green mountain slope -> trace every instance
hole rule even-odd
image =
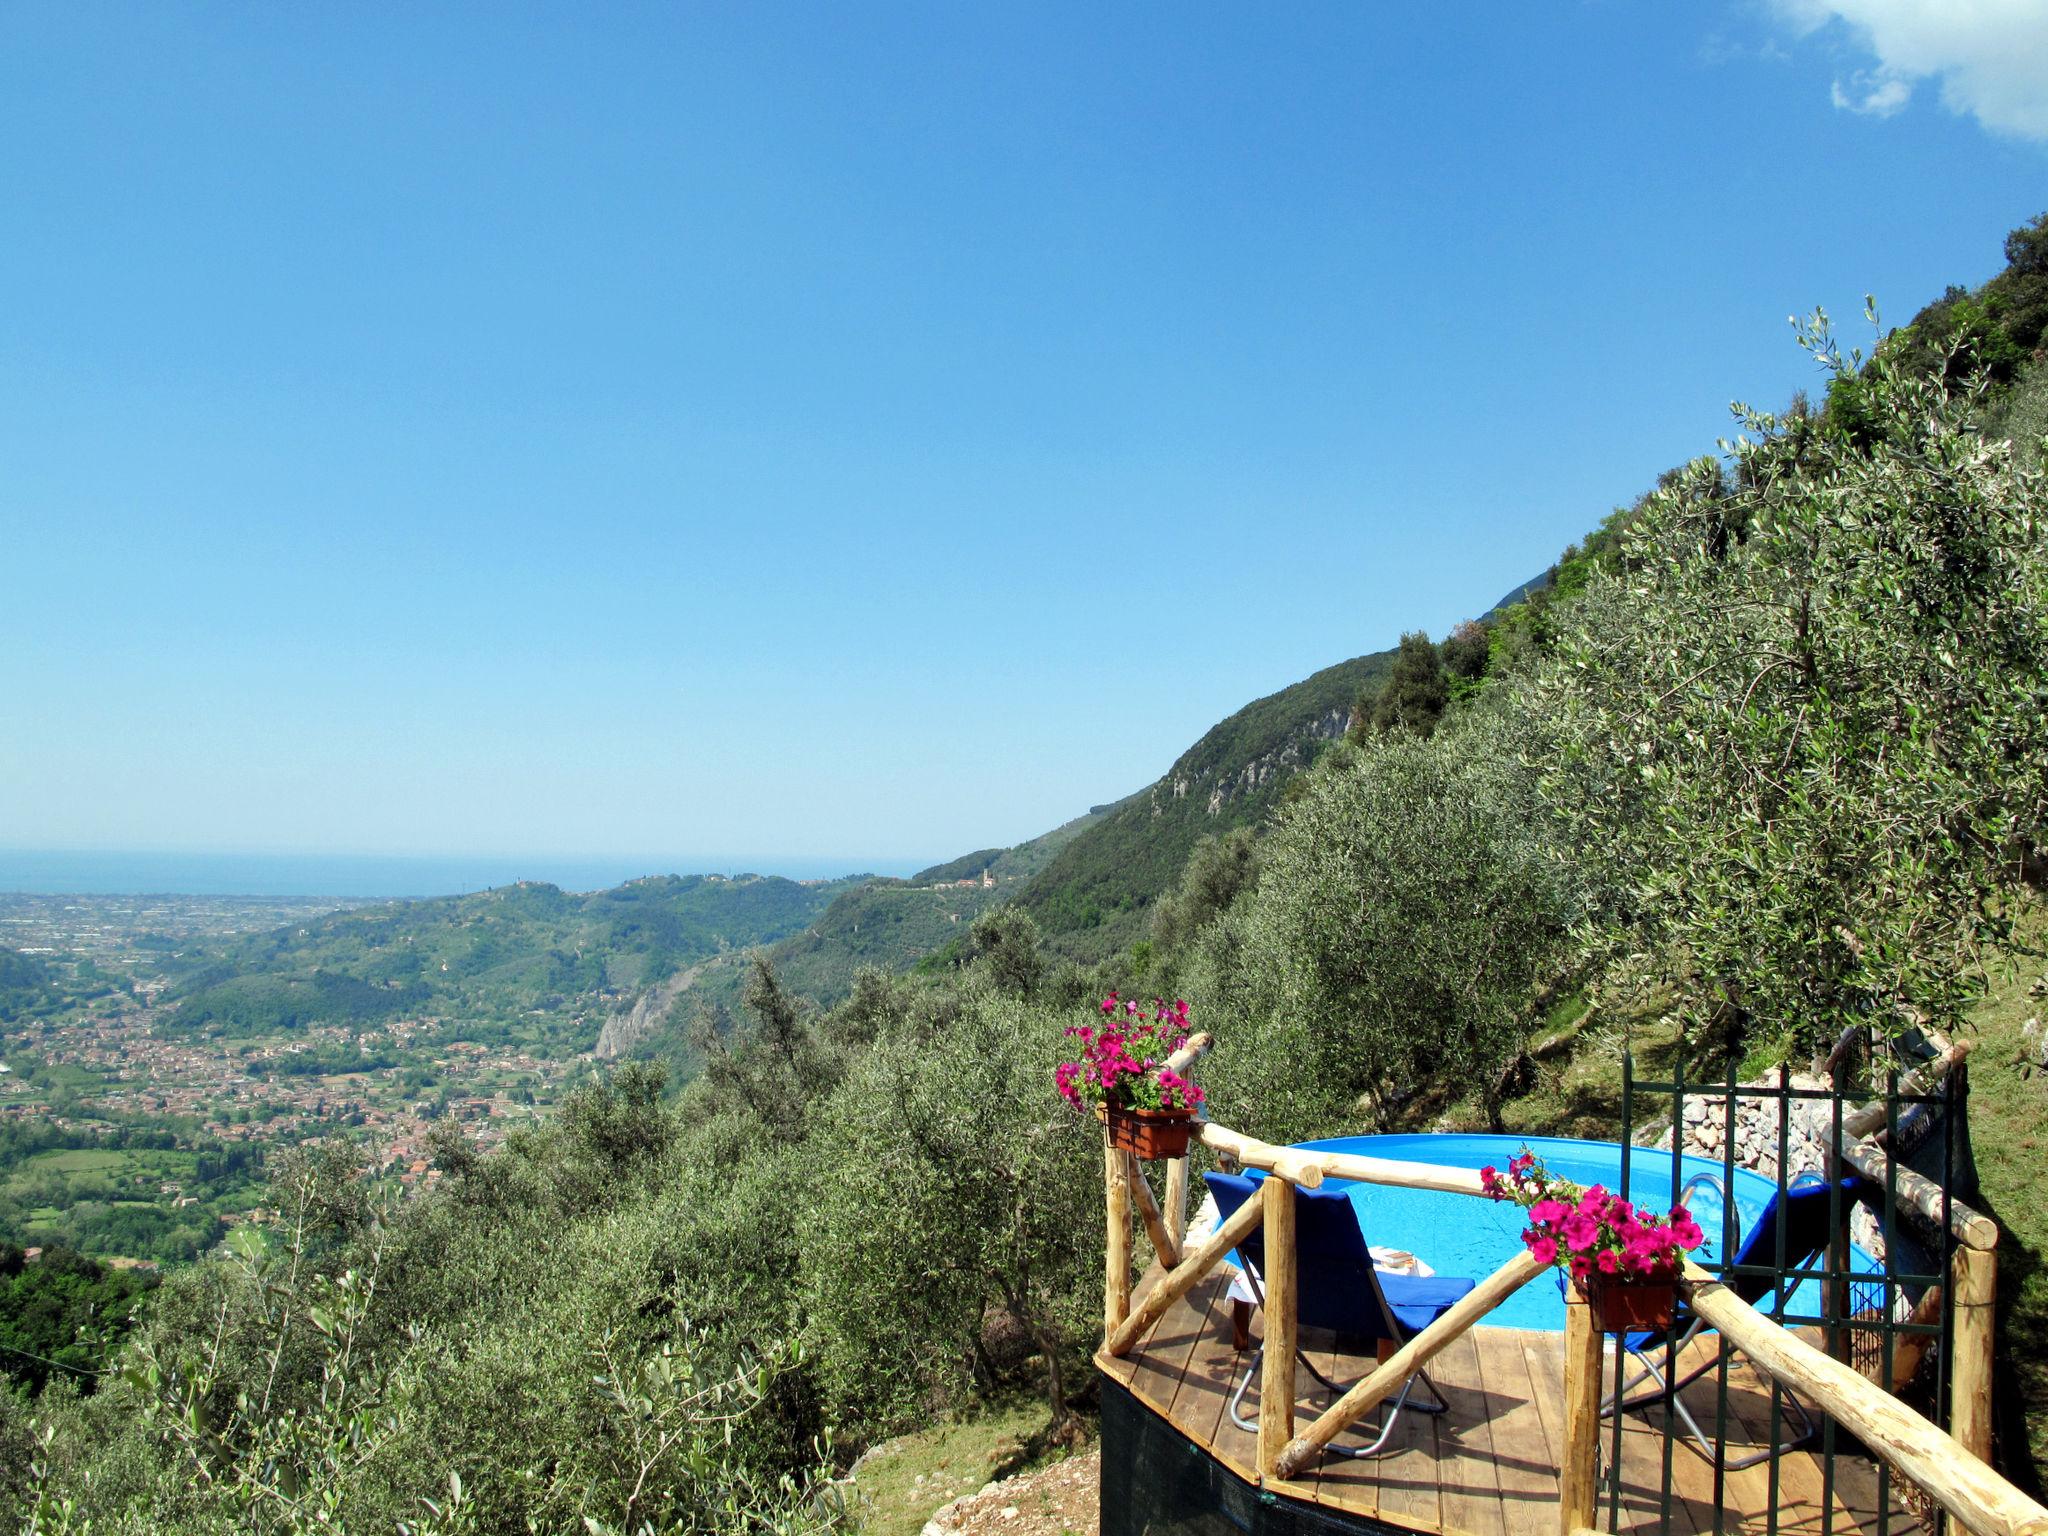
[[[998,847],[979,850],[922,870],[908,878],[909,885],[923,885],[977,878],[985,871],[991,868],[1007,850]]]
[[[1260,821],[1273,807],[1286,783],[1346,728],[1357,694],[1383,680],[1394,655],[1390,650],[1341,663],[1244,707],[1205,733],[1156,784],[1009,849],[985,848],[930,867],[904,881],[869,878],[844,891],[805,931],[770,946],[766,956],[787,989],[829,1006],[846,996],[862,965],[901,971],[948,949],[988,907],[1015,900],[1033,915],[1056,947],[1084,959],[1097,959],[1139,936],[1145,908],[1177,880],[1192,848],[1202,835]],[[737,956],[708,963],[690,980],[693,999],[735,1007],[747,968]]]
[[[171,1027],[233,1035],[268,1034],[322,1023],[360,1027],[407,1016],[458,1020],[469,1033],[540,1016],[595,1037],[598,1017],[625,998],[715,955],[773,942],[801,930],[861,877],[832,882],[798,882],[778,877],[698,875],[653,877],[583,896],[543,884],[522,884],[475,894],[336,912],[300,926],[228,941],[202,954],[169,994]]]
[[[1137,797],[1133,796],[1122,800],[1092,807],[1087,813],[1029,841],[1007,849],[991,868],[998,882],[1028,880],[1042,872],[1074,840],[1100,825]]]
[[[1358,693],[1383,681],[1395,652],[1385,651],[1345,661],[1244,707],[1208,731],[1155,784],[1113,807],[1069,840],[1017,898],[1057,946],[1085,959],[1099,958],[1140,936],[1145,909],[1178,878],[1190,852],[1201,836],[1260,821],[1275,805],[1286,783],[1344,730]]]
[[[2043,358],[2023,368],[2008,393],[1988,414],[1987,427],[2027,450],[2036,466],[2048,469],[2048,358]]]
[[[0,1021],[8,1021],[54,1005],[59,994],[57,979],[48,964],[39,957],[9,948],[0,947]]]
[[[1013,895],[999,884],[983,885],[978,874],[965,884],[875,880],[842,894],[809,930],[770,947],[769,958],[785,987],[829,1006],[849,992],[855,970],[866,965],[892,970],[907,969],[966,933],[977,915]]]
[[[766,956],[787,989],[829,1006],[849,993],[855,972],[864,966],[903,971],[955,944],[982,911],[1013,898],[1069,844],[1116,812],[1124,802],[1100,806],[1038,837],[1006,849],[983,849],[930,867],[905,880],[865,877],[842,891],[805,931],[769,946]],[[743,956],[707,963],[690,982],[694,1000],[712,1001],[729,1009],[736,1006],[746,970]]]

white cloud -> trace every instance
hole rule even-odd
[[[1885,71],[1858,72],[1851,76],[1847,88],[1839,78],[1831,86],[1832,101],[1837,108],[1872,116],[1888,117],[1900,110],[1910,99],[1912,88],[1911,81]]]
[[[1803,34],[1814,31],[1838,21],[1858,46],[1875,57],[1876,67],[1833,82],[1832,97],[1839,108],[1887,117],[1905,105],[1917,80],[1938,79],[1942,100],[1951,111],[1975,116],[1990,131],[2048,141],[2048,0],[1772,0],[1779,14]]]

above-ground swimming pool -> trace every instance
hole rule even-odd
[[[1520,1251],[1524,1212],[1514,1203],[1330,1178],[1321,1188],[1346,1193],[1355,1205],[1367,1243],[1410,1251],[1440,1275],[1483,1280]],[[1490,1165],[1502,1170],[1526,1145],[1557,1175],[1585,1187],[1597,1183],[1621,1191],[1621,1144],[1567,1139],[1458,1134],[1412,1134],[1334,1138],[1300,1143],[1303,1148],[1474,1170]],[[1562,1331],[1566,1314],[1558,1277],[1544,1274],[1507,1299],[1484,1322],[1493,1326]],[[1631,1147],[1628,1198],[1660,1213],[1672,1205],[1672,1156],[1668,1151]],[[1734,1170],[1737,1242],[1775,1194],[1776,1183],[1747,1169]],[[1700,1188],[1689,1205],[1708,1240],[1691,1257],[1710,1266],[1720,1253],[1723,1225],[1721,1198],[1713,1188]],[[1792,1295],[1787,1312],[1816,1315],[1821,1309],[1820,1285],[1807,1281]],[[1681,1182],[1698,1172],[1721,1178],[1725,1167],[1719,1160],[1687,1156],[1678,1175]],[[1858,1248],[1854,1267],[1875,1274],[1880,1266]]]

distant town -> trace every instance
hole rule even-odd
[[[42,999],[12,999],[0,1022],[0,1217],[12,1211],[33,1255],[43,1241],[69,1240],[119,1262],[150,1264],[150,1256],[117,1252],[122,1231],[157,1232],[206,1203],[224,1240],[236,1226],[264,1224],[262,1154],[272,1146],[345,1134],[360,1145],[371,1170],[396,1193],[436,1179],[423,1140],[427,1126],[450,1116],[479,1145],[492,1146],[558,1098],[589,1053],[547,1059],[520,1043],[448,1039],[447,1020],[431,1014],[354,1027],[313,1023],[280,1036],[221,1037],[169,1027],[168,974],[191,943],[282,928],[361,903],[260,898],[0,895],[0,948],[45,966],[62,983]]]

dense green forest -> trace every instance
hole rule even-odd
[[[1883,1049],[1910,1031],[1968,1032],[2013,958],[2039,965],[2041,850],[2048,833],[2048,477],[2003,423],[2034,420],[2048,375],[2033,318],[2048,287],[2048,219],[2008,241],[2006,273],[1965,302],[1953,295],[1862,357],[1841,353],[1820,317],[1798,332],[1830,386],[1775,413],[1744,409],[1726,452],[1678,467],[1562,559],[1546,584],[1459,633],[1334,668],[1223,723],[1149,793],[1070,841],[1020,900],[981,913],[951,963],[915,978],[866,967],[829,1010],[798,995],[761,956],[746,967],[737,1023],[690,1030],[702,1071],[672,1098],[657,1067],[634,1062],[577,1089],[554,1120],[483,1156],[450,1124],[435,1137],[440,1186],[398,1206],[376,1205],[343,1143],[275,1158],[276,1249],[188,1267],[162,1284],[89,1396],[59,1377],[33,1398],[0,1395],[0,1504],[24,1530],[169,1531],[811,1531],[846,1522],[829,1474],[878,1438],[1008,1391],[1041,1395],[1048,1439],[1072,1438],[1091,1408],[1088,1360],[1100,1323],[1099,1133],[1051,1092],[1064,1027],[1104,988],[1175,990],[1220,1041],[1204,1072],[1217,1118],[1276,1140],[1414,1125],[1543,1128],[1559,1071],[1609,1072],[1622,1043],[1658,1049],[1696,1075],[1809,1057],[1851,1027]],[[2048,1425],[2037,1337],[2044,1227],[2029,1209],[2002,1206],[2006,1398]],[[1989,1051],[1976,1069],[2003,1127],[2048,1127],[2042,1076]],[[370,986],[434,983],[410,958],[348,972]],[[1530,1049],[1565,1014],[1583,1048],[1576,1067]],[[2002,1426],[1998,1454],[2014,1476],[2030,1477],[2028,1429]],[[452,921],[444,953],[488,974],[471,932]]]
[[[198,1259],[220,1243],[223,1215],[245,1210],[263,1182],[264,1151],[258,1143],[228,1143],[138,1116],[88,1127],[55,1124],[46,1119],[22,1117],[0,1121],[0,1232],[22,1244],[61,1246],[86,1254],[175,1263]]]
[[[10,948],[0,947],[0,1022],[8,1022],[56,1005],[59,999],[58,983],[49,966],[37,956],[23,953]]]
[[[817,1002],[837,1003],[850,989],[855,972],[865,965],[898,970],[949,948],[980,913],[1006,899],[1000,886],[933,889],[919,882],[875,881],[840,896],[812,928],[773,947],[768,956],[785,983]]]
[[[0,1380],[27,1394],[38,1394],[54,1375],[65,1376],[75,1392],[88,1393],[126,1333],[139,1300],[157,1283],[154,1276],[141,1270],[112,1268],[62,1246],[46,1249],[31,1262],[22,1247],[0,1240]]]
[[[1064,848],[1122,810],[1122,802],[1098,807],[1038,837],[1013,847],[984,849],[928,868],[904,880],[870,878],[838,883],[839,894],[808,928],[768,946],[766,956],[784,985],[818,1003],[830,1006],[846,997],[860,969],[941,971],[962,962],[969,930],[977,915],[1015,898]],[[736,1010],[749,971],[750,957],[737,952],[706,964],[692,980],[666,1031],[643,1042],[641,1053],[659,1055],[674,1069],[694,1073],[698,1059],[681,1041],[680,1028],[694,1009]]]
[[[926,885],[978,878],[991,869],[1006,850],[999,848],[989,848],[969,853],[922,870],[910,877],[906,883],[913,885]]]

